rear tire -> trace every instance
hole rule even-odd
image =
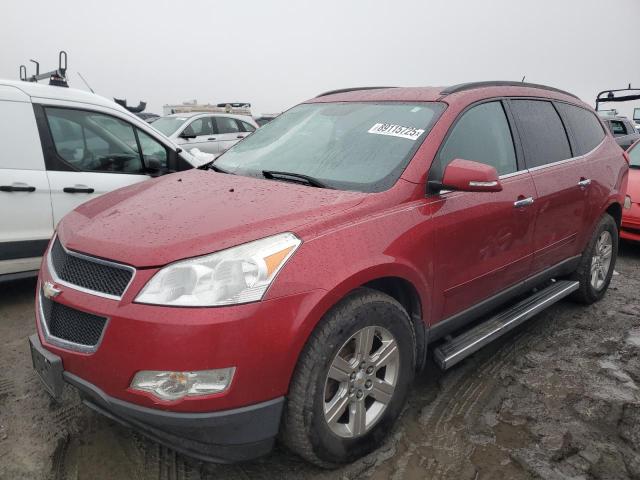
[[[583,254],[578,267],[570,278],[580,283],[579,289],[573,293],[571,298],[581,303],[591,304],[600,300],[606,292],[612,277],[617,257],[619,237],[618,228],[614,219],[608,214],[603,214]]]
[[[286,446],[309,462],[324,468],[332,468],[355,460],[373,451],[384,441],[402,411],[415,371],[415,335],[408,314],[397,301],[385,294],[371,289],[361,288],[350,294],[328,312],[311,335],[300,357],[291,382],[282,424],[281,438]]]

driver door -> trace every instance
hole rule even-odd
[[[133,126],[117,118],[95,112],[75,109],[45,107],[43,110],[49,132],[40,129],[44,144],[48,179],[50,184],[54,226],[58,223],[64,215],[86,201],[108,192],[142,181],[149,178],[145,173]]]

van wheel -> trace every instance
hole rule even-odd
[[[573,299],[585,304],[591,304],[599,300],[604,296],[612,277],[617,257],[619,236],[617,225],[614,219],[608,214],[604,214],[600,220],[589,243],[582,256],[579,266],[571,278],[580,283],[579,289],[572,295]]]
[[[415,335],[407,312],[397,301],[385,294],[371,289],[361,288],[350,294],[325,315],[312,334],[300,357],[291,382],[283,419],[281,437],[287,447],[308,461],[325,468],[334,468],[341,464],[351,462],[371,452],[381,444],[389,433],[402,410],[415,370]]]

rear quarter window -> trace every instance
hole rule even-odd
[[[605,133],[600,122],[592,112],[584,108],[564,103],[557,103],[556,105],[572,133],[576,144],[576,155],[583,155],[589,152],[602,142],[605,136]]]
[[[571,158],[572,154],[568,138],[563,124],[551,101],[537,100],[511,100],[511,106],[517,120],[518,128],[520,134],[525,155],[525,161],[528,168],[533,168]]]

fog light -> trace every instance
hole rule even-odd
[[[630,209],[632,204],[631,197],[627,195],[625,198],[624,204],[624,208],[626,209]]]
[[[230,385],[235,371],[235,367],[221,369],[187,372],[153,371],[143,371],[137,372],[131,384],[132,389],[149,392],[158,398],[164,400],[176,400],[188,396],[198,396],[224,392]]]

